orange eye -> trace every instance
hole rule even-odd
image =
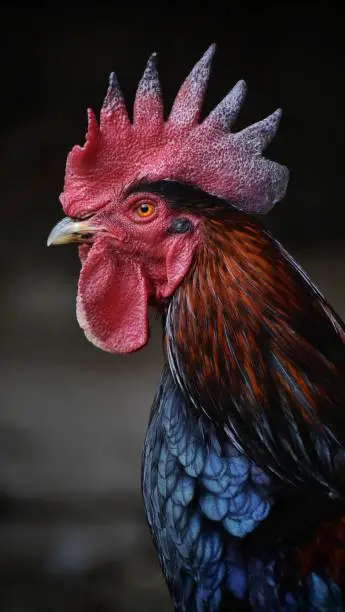
[[[144,201],[146,202],[143,202],[137,207],[136,212],[138,216],[142,218],[146,218],[152,215],[155,211],[155,205],[148,201]]]

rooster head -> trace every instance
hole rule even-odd
[[[240,80],[205,120],[199,121],[201,109],[215,47],[212,45],[193,69],[179,90],[168,119],[164,118],[155,54],[151,56],[137,90],[134,106],[133,121],[129,119],[121,92],[114,73],[110,77],[109,88],[101,111],[99,124],[92,111],[88,110],[88,128],[85,145],[73,147],[67,158],[64,189],[60,198],[66,217],[55,226],[48,239],[48,244],[80,243],[79,251],[82,267],[78,285],[77,318],[88,339],[103,350],[115,353],[129,353],[142,348],[148,341],[148,304],[164,306],[189,272],[195,252],[203,238],[203,201],[210,207],[217,203],[249,213],[265,213],[284,196],[288,180],[288,169],[263,157],[262,153],[275,134],[281,115],[281,110],[239,132],[231,132],[230,128],[237,116],[246,93],[245,83]]]

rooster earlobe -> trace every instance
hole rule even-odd
[[[192,263],[195,250],[197,246],[198,240],[196,234],[192,237],[189,233],[187,239],[186,236],[180,236],[179,238],[175,238],[174,242],[169,246],[166,257],[166,282],[161,285],[156,292],[158,299],[165,299],[171,296],[187,275]]]

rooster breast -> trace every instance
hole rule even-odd
[[[186,409],[185,401],[168,368],[165,372],[153,406],[144,448],[142,482],[144,502],[148,521],[175,608],[180,612],[230,610],[342,610],[340,589],[333,583],[311,572],[304,581],[296,580],[291,591],[279,582],[278,563],[282,552],[249,547],[250,535],[270,517],[275,503],[273,484],[268,476],[228,441],[221,442],[216,430],[204,415],[195,415]]]

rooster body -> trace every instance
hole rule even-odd
[[[142,487],[148,520],[176,610],[186,611],[199,610],[343,610],[343,582],[345,577],[344,454],[339,426],[345,398],[343,382],[345,373],[344,331],[341,322],[303,272],[260,224],[205,195],[200,210],[204,218],[205,248],[199,254],[184,283],[175,293],[165,315],[166,366],[153,407],[144,450]],[[242,301],[246,295],[247,316],[239,321],[238,300]],[[156,186],[157,191],[167,193],[177,188],[166,183]],[[213,373],[205,372],[209,358]],[[189,203],[193,197],[190,191],[184,197]],[[221,325],[222,331],[216,334],[215,325]],[[193,192],[200,204],[201,195]],[[238,240],[243,253],[241,261]],[[196,302],[196,286],[200,293]]]
[[[82,267],[78,288],[77,318],[88,339],[100,348],[119,354],[141,349],[148,342],[148,304],[162,313],[165,365],[151,413],[143,454],[142,489],[148,522],[176,612],[256,611],[313,612],[345,610],[345,326],[303,271],[251,213],[266,213],[285,193],[288,177],[287,169],[260,156],[276,132],[280,111],[238,133],[229,132],[229,125],[236,119],[245,91],[241,81],[207,118],[199,124],[200,109],[209,73],[212,48],[201,59],[180,89],[167,122],[163,118],[157,74],[152,57],[139,85],[134,108],[134,121],[130,124],[115,76],[111,74],[110,85],[101,113],[100,127],[90,111],[86,146],[73,148],[68,158],[62,203],[67,216],[52,232],[48,243],[79,242]]]

